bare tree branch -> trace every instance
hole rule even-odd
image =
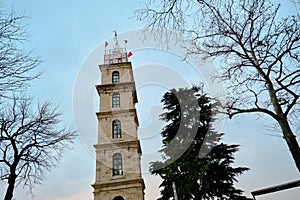
[[[28,85],[31,80],[38,78],[42,74],[35,70],[40,63],[41,62],[39,58],[32,55],[32,51],[28,52],[21,50],[21,45],[27,41],[28,35],[26,32],[26,26],[23,25],[23,21],[27,17],[24,15],[17,15],[13,10],[10,14],[6,14],[2,11],[0,11],[0,97],[10,97],[12,91],[24,91]]]
[[[12,199],[14,188],[16,184],[23,183],[31,188],[32,188],[35,183],[39,183],[43,178],[43,174],[55,166],[60,159],[65,149],[69,148],[69,146],[73,141],[76,135],[75,132],[61,127],[60,113],[58,112],[57,107],[53,107],[51,103],[47,102],[38,105],[37,111],[32,110],[31,99],[25,98],[27,99],[14,98],[10,104],[2,105],[0,112],[0,125],[1,129],[0,152],[0,167],[2,170],[0,181],[8,180],[8,185],[5,200]]]
[[[280,19],[278,15],[280,4],[276,5],[270,0],[195,0],[191,1],[181,0],[162,0],[160,4],[148,4],[146,9],[142,9],[136,14],[139,18],[147,22],[150,27],[161,28],[167,28],[183,32],[194,41],[194,46],[186,48],[187,55],[202,55],[214,59],[219,66],[230,96],[224,106],[229,117],[246,113],[262,113],[271,116],[281,129],[298,169],[300,172],[300,148],[298,142],[295,138],[295,131],[294,122],[299,122],[300,114],[300,104],[299,100],[300,90],[300,15],[295,13]]]

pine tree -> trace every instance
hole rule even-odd
[[[234,183],[237,175],[240,175],[249,168],[244,167],[231,167],[234,160],[233,154],[238,150],[238,145],[230,145],[219,143],[223,133],[218,133],[211,127],[215,119],[215,114],[218,107],[218,102],[213,100],[203,93],[200,87],[194,87],[190,89],[171,90],[164,95],[162,101],[165,111],[160,117],[168,123],[162,131],[163,143],[163,147],[161,151],[163,154],[163,161],[158,161],[150,163],[150,170],[152,174],[158,175],[164,180],[160,186],[162,188],[160,200],[169,200],[173,195],[172,182],[175,182],[179,200],[196,200],[216,198],[221,199],[239,200],[248,199],[242,195],[243,191],[234,187]]]

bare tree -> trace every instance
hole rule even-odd
[[[276,5],[268,0],[196,0],[192,1],[180,0],[161,0],[159,4],[150,4],[154,1],[149,1],[146,8],[138,11],[138,18],[147,21],[149,27],[161,27],[182,31],[194,41],[194,47],[187,49],[188,54],[201,54],[214,59],[221,68],[222,77],[230,93],[224,106],[230,118],[243,113],[262,113],[271,117],[280,129],[299,171],[300,171],[300,148],[295,135],[296,131],[296,123],[299,123],[300,114],[299,109],[300,81],[300,19],[298,14],[285,16],[277,15],[281,5]]]
[[[31,189],[34,185],[42,180],[44,172],[49,170],[56,165],[65,149],[69,147],[69,144],[73,142],[76,133],[61,126],[60,115],[56,107],[54,107],[48,102],[41,104],[39,104],[36,110],[31,109],[32,99],[22,99],[14,98],[11,104],[2,105],[0,112],[0,167],[1,171],[0,178],[1,181],[7,181],[7,188],[4,200],[12,200],[14,191],[16,185],[21,183]]]
[[[24,24],[25,15],[18,15],[13,11],[7,14],[0,10],[0,97],[6,97],[11,96],[10,91],[23,91],[31,80],[35,79],[40,76],[40,73],[36,72],[35,69],[40,63],[40,59],[32,55],[32,51],[27,52],[22,50],[24,43],[28,40],[28,35],[26,32],[26,26],[22,24]]]

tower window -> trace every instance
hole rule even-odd
[[[119,153],[117,153],[113,155],[113,176],[122,175],[123,175],[122,162],[122,155]]]
[[[122,137],[121,132],[121,122],[118,120],[114,120],[112,123],[112,137],[115,138],[120,138]]]
[[[113,64],[113,59],[110,59],[109,62],[111,64]]]
[[[118,93],[113,93],[112,98],[112,108],[119,108],[120,106],[120,94]]]
[[[112,74],[112,83],[119,83],[119,72],[118,71],[114,71]]]
[[[123,200],[125,199],[121,196],[117,196],[112,200]]]
[[[122,59],[120,58],[118,58],[118,63],[122,63]]]

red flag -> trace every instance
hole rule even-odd
[[[128,56],[128,58],[133,55],[132,52],[129,52],[127,56]]]

